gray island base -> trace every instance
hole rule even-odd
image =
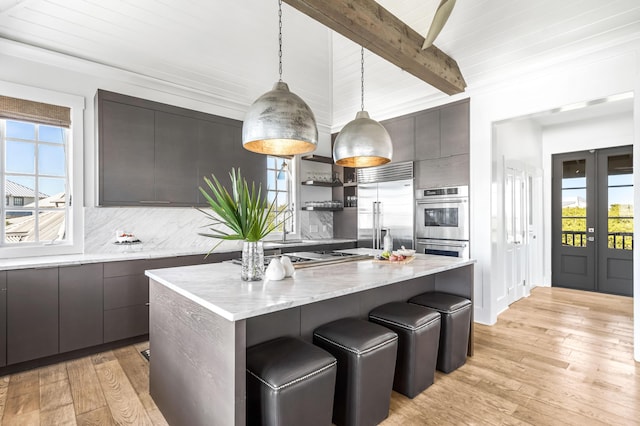
[[[150,394],[170,425],[242,425],[246,424],[245,403],[246,347],[284,335],[298,336],[311,343],[313,330],[320,325],[345,317],[367,318],[373,308],[392,301],[406,301],[411,297],[427,291],[441,291],[465,297],[473,301],[473,268],[475,261],[442,256],[416,255],[416,260],[407,264],[381,264],[369,260],[299,269],[293,277],[280,281],[244,282],[240,280],[240,266],[229,263],[209,264],[145,271],[150,280]],[[473,355],[473,319],[472,315],[468,354]],[[345,251],[360,254],[373,253],[368,249],[354,249]]]

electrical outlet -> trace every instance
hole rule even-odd
[[[327,225],[323,225],[322,230],[324,231],[322,232],[327,232],[328,228]]]
[[[310,232],[313,233],[317,233],[318,231],[318,225],[310,225]]]

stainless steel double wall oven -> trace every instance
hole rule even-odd
[[[468,186],[453,187],[422,189],[416,190],[415,229],[417,253],[432,254],[469,258],[469,209]]]

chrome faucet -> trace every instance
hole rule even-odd
[[[286,236],[288,232],[286,228],[288,218],[292,218],[293,213],[293,209],[288,208],[283,211],[284,219],[282,223],[283,228],[282,231],[282,243],[286,243]]]

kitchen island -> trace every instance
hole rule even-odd
[[[247,347],[279,336],[292,335],[311,342],[313,330],[321,325],[343,317],[367,318],[369,311],[382,304],[393,301],[404,301],[425,291],[441,291],[463,296],[473,301],[473,260],[439,256],[417,255],[413,262],[405,264],[387,264],[366,260],[298,269],[294,277],[279,281],[244,282],[240,280],[240,266],[230,263],[209,264],[147,271],[146,275],[150,278],[150,394],[170,424],[211,425],[245,425],[245,352]],[[473,354],[473,321],[472,317],[468,354]],[[374,253],[368,249],[354,249],[346,251],[358,254]]]

